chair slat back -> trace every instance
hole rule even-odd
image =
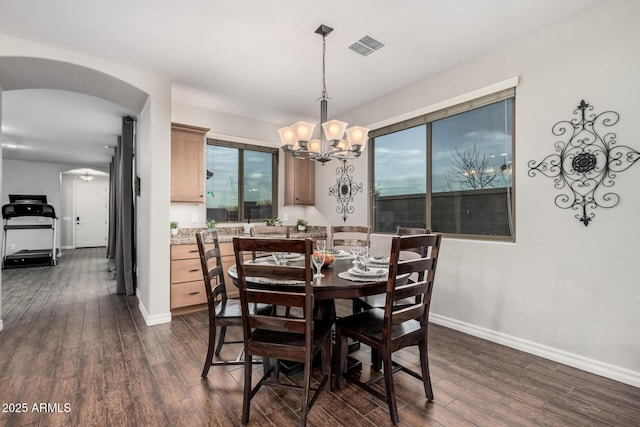
[[[250,235],[253,237],[284,238],[290,238],[290,232],[288,226],[254,226],[250,228]],[[270,254],[269,252],[261,251],[252,251],[252,257],[254,260],[258,257],[269,256]]]
[[[404,227],[398,226],[396,231],[396,235],[402,236],[407,235],[431,234],[431,230],[428,228],[420,228]],[[424,256],[425,248],[419,247],[415,248],[409,248],[404,251],[414,252],[421,256]]]
[[[331,226],[331,236],[330,240],[332,248],[348,246],[349,247],[357,242],[362,246],[370,247],[371,226]]]
[[[213,230],[209,230],[196,233],[196,240],[200,257],[200,260],[207,297],[210,304],[217,300],[227,300],[224,272],[223,269],[217,231]]]
[[[398,236],[393,236],[390,257],[390,268],[387,282],[385,308],[385,319],[383,331],[383,336],[390,338],[390,326],[414,319],[418,319],[423,327],[427,325],[429,308],[437,263],[437,259],[442,238],[440,233],[425,234]],[[415,248],[424,248],[422,257],[403,260],[399,259],[401,252]],[[397,286],[396,277],[403,274],[416,274],[420,278],[416,281]],[[403,308],[394,310],[395,301],[404,301]],[[413,304],[406,305],[406,301],[411,299],[415,296]]]
[[[311,239],[236,238],[233,241],[236,260],[236,267],[242,310],[245,347],[252,329],[256,329],[305,335],[307,348],[311,348],[313,325],[313,294],[312,290],[313,272],[311,265],[311,258],[313,243]],[[295,265],[285,265],[278,266],[267,263],[256,263],[244,259],[244,252],[285,252],[303,254],[305,259],[303,266]],[[297,307],[303,309],[304,317],[300,318],[256,315],[249,312],[248,305],[253,303],[264,303],[280,306]],[[293,280],[305,283],[305,293],[291,292],[286,285],[270,284],[264,282],[276,280]],[[260,287],[248,287],[248,282],[259,283]]]

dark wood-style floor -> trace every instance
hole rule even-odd
[[[199,379],[206,348],[207,325],[205,312],[175,317],[172,323],[147,328],[138,310],[136,298],[114,295],[114,283],[109,277],[103,249],[84,249],[65,252],[58,266],[4,270],[2,282],[2,315],[5,329],[0,333],[0,425],[151,426],[239,425],[242,400],[242,367],[212,367],[207,381]],[[587,373],[438,326],[430,328],[430,357],[435,403],[426,402],[419,381],[402,373],[395,375],[401,425],[475,426],[625,426],[640,425],[640,389]],[[391,425],[385,404],[349,385],[344,391],[322,394],[309,415],[309,426],[372,426]],[[269,426],[297,425],[298,395],[287,391],[266,389],[257,395],[252,405],[250,425]],[[417,368],[417,350],[399,352],[398,357]],[[364,374],[368,372],[368,352],[364,347],[355,355],[365,363]],[[239,346],[229,345],[223,351],[225,357],[234,357]],[[338,309],[345,310],[351,304],[344,302]],[[256,364],[256,377],[261,371],[261,366]],[[300,375],[290,375],[292,381],[298,380]]]

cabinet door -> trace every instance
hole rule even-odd
[[[315,162],[310,160],[298,159],[293,158],[290,154],[285,154],[285,205],[315,205]]]
[[[194,127],[176,124],[172,124],[171,159],[171,201],[176,202],[185,202],[204,203],[204,136],[208,129]]]

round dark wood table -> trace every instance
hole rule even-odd
[[[331,265],[321,270],[325,277],[319,280],[314,280],[313,288],[314,300],[317,302],[316,307],[316,318],[335,320],[335,305],[333,301],[336,299],[349,299],[385,293],[387,280],[386,275],[371,281],[352,281],[339,277],[339,273],[347,270],[353,266],[353,259],[338,259]],[[234,264],[229,270],[229,275],[237,287],[237,275]],[[286,284],[287,288],[296,291],[304,292],[304,284],[296,285]],[[278,286],[277,284],[249,283],[250,287],[267,288],[273,286]]]

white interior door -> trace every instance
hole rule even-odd
[[[87,247],[99,247],[107,245],[108,223],[108,182],[96,182],[74,181],[74,216],[75,226],[74,239],[76,248]]]

